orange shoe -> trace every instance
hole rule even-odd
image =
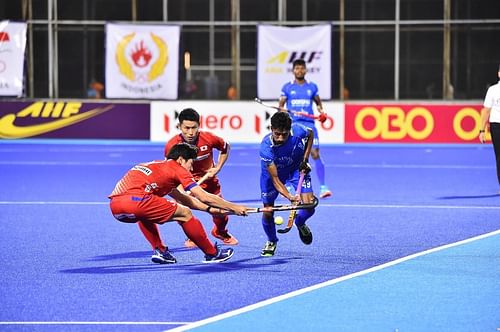
[[[188,248],[197,248],[197,246],[192,240],[188,238],[188,239],[185,240],[184,246]]]
[[[222,235],[217,232],[217,228],[215,226],[210,233],[216,238],[222,240],[225,245],[236,245],[240,242],[237,239],[228,232],[226,230],[225,234]]]
[[[332,196],[332,193],[326,185],[322,185],[320,189],[320,198],[326,198]]]

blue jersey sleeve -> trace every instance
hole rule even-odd
[[[264,137],[264,138],[261,144],[260,149],[260,154],[261,164],[262,166],[267,168],[267,166],[274,162],[274,155],[271,146],[271,139],[270,134],[269,134]]]
[[[292,125],[291,134],[296,137],[298,137],[302,139],[307,138],[309,134],[308,133],[308,128],[301,124],[294,122]]]

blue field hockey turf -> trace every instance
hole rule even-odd
[[[333,197],[321,201],[309,224],[315,238],[311,246],[301,244],[296,227],[280,237],[276,254],[273,258],[260,258],[260,251],[266,240],[261,225],[260,214],[230,218],[229,230],[240,242],[232,259],[223,264],[204,265],[202,251],[183,248],[185,236],[176,222],[159,226],[162,236],[179,262],[173,265],[157,265],[150,262],[151,249],[136,225],[117,222],[110,214],[107,197],[120,177],[136,163],[163,158],[163,144],[118,142],[16,141],[0,141],[0,221],[2,228],[0,235],[0,331],[163,331],[215,316],[396,260],[409,255],[495,231],[500,229],[500,202],[492,147],[487,145],[453,146],[376,146],[356,145],[326,146],[321,148]],[[487,245],[476,254],[455,254],[459,247],[418,258],[408,269],[424,279],[414,277],[399,283],[402,271],[395,267],[350,280],[323,296],[359,301],[372,296],[370,289],[392,289],[388,299],[401,304],[394,307],[382,296],[379,303],[367,302],[366,306],[351,306],[363,312],[371,311],[374,321],[384,322],[386,316],[376,308],[390,306],[398,320],[393,328],[418,326],[410,307],[429,305],[409,295],[408,280],[417,285],[422,294],[433,294],[444,273],[457,285],[466,284],[490,268],[489,259],[499,261],[498,252]],[[237,145],[232,148],[229,160],[220,174],[223,197],[253,207],[259,206],[259,159],[257,146]],[[486,276],[483,283],[470,283],[470,287],[457,287],[457,297],[469,298],[476,288],[478,295],[488,288],[498,299],[499,291]],[[338,324],[360,324],[361,319],[349,315],[347,306]],[[314,316],[315,330],[328,330],[332,322]],[[464,309],[460,301],[445,301],[447,313]],[[195,212],[209,232],[213,224],[205,212]],[[280,310],[296,312],[297,307],[311,307],[311,298],[303,302]],[[492,306],[490,298],[478,296],[474,304],[488,308]],[[271,324],[274,330],[292,331],[284,318],[279,325]],[[492,320],[485,319],[476,330],[489,330]],[[384,330],[388,325],[373,325],[371,331]],[[313,186],[319,190],[313,169]]]

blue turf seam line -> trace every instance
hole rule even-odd
[[[271,304],[297,296],[305,293],[332,285],[374,272],[408,261],[412,259],[454,247],[500,234],[500,229],[495,231],[460,241],[434,248],[400,258],[371,268],[338,278],[334,279],[299,290],[294,291],[280,296],[263,301],[235,310],[202,320],[172,329],[163,332],[179,332],[184,331],[228,318],[257,309]]]

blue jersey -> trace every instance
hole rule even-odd
[[[294,82],[294,81],[286,83],[282,88],[281,93],[281,97],[286,97],[286,107],[289,111],[291,117],[293,121],[297,121],[312,122],[314,123],[314,119],[308,118],[296,114],[293,112],[304,112],[309,114],[314,115],[313,105],[314,99],[318,94],[318,88],[316,84],[312,82],[306,81],[301,85]]]
[[[271,133],[267,134],[262,141],[260,148],[261,168],[263,174],[268,174],[267,168],[270,164],[274,163],[278,171],[278,177],[287,176],[298,168],[303,159],[305,148],[305,141],[304,139],[308,137],[308,129],[299,124],[292,124],[290,135],[286,142],[280,145],[274,145]]]
[[[308,128],[293,122],[292,127],[291,134],[286,142],[280,145],[274,145],[272,139],[272,134],[266,135],[262,141],[260,148],[261,168],[260,186],[261,188],[261,197],[264,204],[273,204],[278,195],[278,193],[273,183],[267,168],[270,164],[274,164],[277,168],[279,180],[283,183],[290,183],[296,191],[299,177],[299,166],[303,159],[305,150],[305,140],[308,136]],[[312,192],[310,174],[306,174],[302,189],[302,193]]]

